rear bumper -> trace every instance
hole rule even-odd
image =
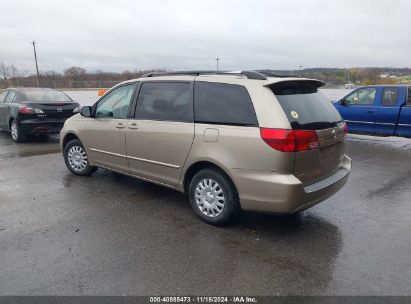
[[[239,169],[234,169],[233,174],[236,178],[236,183],[240,196],[240,203],[243,210],[248,210],[279,213],[295,213],[306,209],[326,199],[334,194],[345,185],[348,179],[351,168],[351,159],[345,155],[337,170],[334,174],[314,184],[304,186],[301,181],[292,174],[283,174],[272,172],[251,171]]]
[[[21,131],[25,134],[39,134],[48,133],[50,134],[55,133],[59,133],[63,126],[66,119],[58,120],[35,119],[28,119],[30,120],[26,120],[20,121],[20,127]]]

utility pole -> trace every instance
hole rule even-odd
[[[303,66],[301,64],[299,67],[299,77],[302,78],[302,70]]]
[[[33,42],[29,43],[33,45],[34,53],[35,61],[36,65],[37,79],[37,84],[38,88],[40,86],[39,77],[39,73],[37,59],[36,50],[36,46],[35,48],[36,43],[35,41],[31,41]]]
[[[217,58],[219,57],[215,58],[216,62],[216,70],[218,73],[219,69],[219,62],[221,59],[222,58]]]

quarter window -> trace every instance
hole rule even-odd
[[[4,103],[5,101],[5,99],[7,95],[8,91],[6,90],[0,93],[0,103]]]
[[[14,91],[10,91],[6,98],[5,102],[8,103],[13,103],[16,97],[16,93]]]
[[[128,115],[130,102],[133,95],[134,89],[137,84],[129,84],[117,88],[109,93],[101,99],[97,106],[96,113],[96,117],[105,117],[121,119],[125,119]]]
[[[193,120],[192,95],[190,89],[190,83],[186,82],[147,82],[142,84],[139,94],[135,116],[136,119],[156,120],[167,121],[173,121],[192,122]]]
[[[372,105],[374,101],[376,93],[376,89],[374,88],[363,88],[355,91],[346,97],[346,100],[347,104],[354,105]]]
[[[244,86],[228,84],[205,82],[196,82],[195,84],[194,97],[195,95],[194,101],[195,121],[199,123],[204,123],[232,125],[256,126],[258,124],[254,108],[250,97],[247,90]]]
[[[385,106],[395,106],[395,105],[397,101],[399,92],[398,88],[384,88],[383,92],[382,105]]]

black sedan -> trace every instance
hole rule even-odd
[[[10,88],[3,90],[0,94],[0,129],[10,132],[12,139],[16,142],[23,142],[26,136],[32,134],[37,135],[46,134],[59,133],[66,119],[74,115],[73,110],[80,106],[63,92],[45,88]]]

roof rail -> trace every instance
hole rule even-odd
[[[231,76],[235,75],[244,76],[248,78],[248,79],[261,80],[267,80],[267,77],[261,73],[256,71],[242,71],[238,72],[222,71],[213,71],[202,70],[198,71],[186,71],[164,72],[153,72],[142,75],[141,77],[148,77],[167,76],[188,75],[192,76],[209,75],[231,75]]]
[[[259,70],[255,71],[265,76],[272,77],[286,78],[289,77],[295,78],[299,78],[299,76],[297,75],[289,75],[279,74],[267,71],[261,70]]]

